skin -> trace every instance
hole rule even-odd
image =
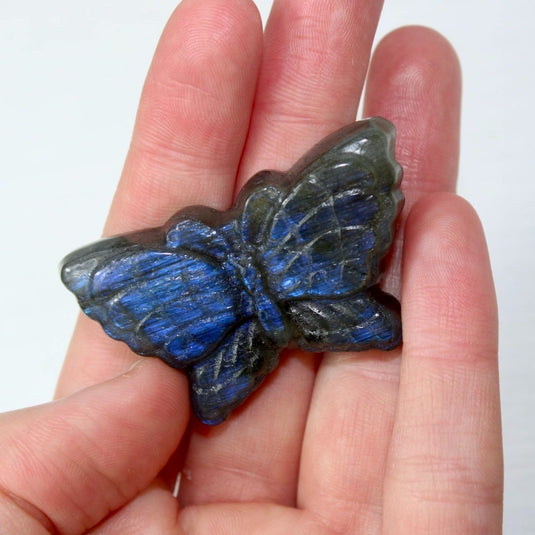
[[[483,231],[474,210],[454,193],[458,160],[460,101],[460,68],[454,52],[441,35],[422,27],[406,27],[389,34],[378,46],[370,62],[363,116],[383,115],[398,128],[397,158],[405,169],[403,188],[407,201],[384,286],[401,298],[405,342],[399,351],[327,354],[322,359],[296,351],[289,353],[259,391],[224,424],[210,429],[190,420],[187,381],[156,359],[140,359],[125,346],[106,337],[97,324],[80,317],[58,384],[55,402],[0,415],[0,515],[5,533],[46,534],[271,534],[493,534],[501,532],[503,475],[497,355],[497,313],[491,272]],[[382,2],[367,0],[276,0],[264,36],[256,8],[251,0],[184,0],[172,15],[159,44],[143,91],[131,146],[105,229],[107,235],[158,225],[183,206],[201,203],[225,210],[245,180],[261,168],[285,169],[322,136],[355,119]],[[183,473],[178,500],[172,494],[178,472]]]

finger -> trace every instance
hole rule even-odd
[[[249,121],[262,45],[261,22],[254,4],[248,0],[186,0],[180,4],[167,25],[156,51],[143,91],[130,150],[105,230],[106,235],[162,224],[181,207],[192,204],[203,204],[222,209],[230,204],[237,170]],[[130,351],[107,338],[98,326],[83,316],[78,323],[58,386],[57,395],[61,396],[114,375],[137,358]]]
[[[412,212],[407,225],[404,256],[403,287],[404,346],[397,412],[385,478],[384,533],[430,533],[434,532],[488,534],[501,532],[502,458],[497,357],[497,313],[490,266],[482,229],[475,213],[467,203],[453,195],[436,195],[420,201]]]
[[[371,44],[380,10],[380,2],[361,0],[280,0],[275,2],[266,28],[264,56],[249,135],[239,175],[241,182],[262,167],[285,169],[315,142],[332,130],[354,119],[365,74]],[[184,471],[191,476],[183,481],[180,498],[185,504],[221,501],[271,501],[283,504],[295,504],[295,490],[301,441],[313,380],[316,357],[294,352],[284,361],[242,411],[235,414],[228,423],[213,431],[193,433]]]
[[[186,426],[188,418],[188,400],[183,375],[169,373],[167,367],[157,359],[143,359],[137,365],[118,377],[81,391],[70,397],[45,405],[6,414],[0,416],[2,443],[0,450],[0,487],[13,504],[18,506],[21,525],[30,517],[38,519],[48,518],[57,533],[81,533],[98,523],[111,512],[123,506],[154,479],[178,444]]]
[[[231,203],[236,173],[248,127],[261,54],[262,40],[261,20],[253,2],[249,0],[185,0],[179,6],[166,26],[149,71],[141,99],[130,149],[106,227],[106,233],[117,233],[162,224],[181,207],[198,203],[225,210]]]
[[[286,169],[315,143],[338,128],[355,120],[369,59],[371,47],[382,5],[382,1],[372,0],[279,0],[274,3],[265,34],[265,52],[250,130],[239,174],[241,184],[256,171],[263,169]]]
[[[387,278],[383,285],[387,291],[400,296],[400,282],[403,230],[404,221],[413,204],[426,193],[438,191],[455,191],[459,158],[459,144],[461,93],[461,75],[458,59],[450,44],[438,33],[425,27],[409,26],[391,33],[378,46],[371,64],[364,106],[364,116],[381,115],[392,121],[397,129],[396,158],[404,169],[402,188],[405,195],[405,206],[400,218],[400,228],[392,249]]]
[[[380,533],[381,529],[383,482],[387,454],[394,418],[398,386],[400,349],[389,353],[378,351],[325,355],[316,379],[303,447],[299,484],[299,505],[318,514],[333,527],[342,532]],[[405,166],[403,189],[408,199],[422,194],[417,188],[426,180],[430,180],[428,190],[453,189],[456,178],[456,166],[451,164],[451,159],[457,157],[458,121],[449,121],[440,129],[429,129],[430,115],[434,107],[457,106],[450,113],[458,116],[460,75],[458,62],[448,43],[434,31],[413,27],[395,31],[381,42],[373,56],[367,86],[365,113],[385,116],[396,121],[398,134],[396,153]],[[416,153],[427,154],[427,160],[415,167],[405,156]],[[435,152],[434,148],[442,142],[452,145],[452,153]],[[406,135],[409,128],[414,132],[426,131],[427,135]],[[406,94],[401,91],[396,80],[404,84]],[[433,167],[436,173],[430,177],[426,174]],[[455,87],[454,99],[449,93]],[[425,65],[434,65],[433,69],[426,69]]]

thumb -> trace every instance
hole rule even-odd
[[[111,512],[125,504],[150,483],[162,468],[178,445],[190,416],[187,384],[183,375],[172,370],[156,359],[143,359],[125,373],[106,382],[85,389],[65,398],[43,405],[0,415],[0,517],[11,521],[16,533],[22,524],[39,526],[34,533],[41,533],[44,525],[49,532],[80,533],[95,525]]]

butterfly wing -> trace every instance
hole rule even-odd
[[[182,368],[216,348],[222,338],[238,321],[242,300],[240,291],[229,278],[216,257],[201,253],[194,249],[203,249],[199,243],[208,240],[223,247],[214,230],[196,221],[180,222],[183,232],[177,232],[173,227],[167,234],[156,230],[147,231],[128,236],[107,239],[74,252],[64,260],[61,270],[62,280],[77,297],[81,307],[88,316],[100,322],[106,333],[115,339],[125,342],[138,354],[158,356],[174,367]]]
[[[392,155],[395,133],[393,125],[380,117],[353,124],[327,138],[291,170],[296,180],[273,215],[259,254],[270,288],[279,300],[334,297],[341,296],[366,288],[376,283],[380,272],[380,264],[392,243],[395,219],[402,205],[403,197],[399,189],[401,168]],[[323,154],[316,156],[323,149]]]
[[[278,362],[279,348],[267,338],[256,320],[252,319],[244,322],[228,335],[214,352],[206,358],[194,364],[188,372],[190,378],[192,406],[194,411],[203,423],[213,425],[220,423],[226,419],[234,408],[241,404],[261,383],[269,372],[275,368]]]
[[[334,300],[301,300],[290,303],[288,313],[295,326],[295,342],[303,349],[310,351],[339,351],[362,350],[373,348],[388,350],[398,346],[402,337],[399,303],[391,296],[375,287],[371,289]]]

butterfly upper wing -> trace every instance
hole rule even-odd
[[[126,342],[137,354],[158,356],[175,367],[184,367],[214,349],[225,335],[238,321],[243,297],[234,283],[230,280],[218,259],[194,249],[202,249],[198,242],[214,241],[221,246],[217,233],[198,222],[181,223],[183,232],[178,232],[173,228],[167,234],[149,231],[130,237],[109,238],[74,252],[65,259],[61,270],[63,282],[77,297],[81,307],[88,316],[100,322],[110,337]],[[182,241],[178,244],[179,234]]]
[[[386,254],[392,241],[395,219],[401,207],[403,197],[399,189],[402,170],[393,157],[394,128],[387,120],[372,118],[341,130],[325,140],[291,170],[295,177],[295,181],[273,215],[259,252],[259,257],[271,289],[279,300],[341,296],[375,284],[379,275],[380,263]],[[317,153],[323,149],[324,153],[317,158]]]
[[[243,402],[261,383],[269,372],[275,368],[278,362],[279,348],[267,338],[256,319],[251,318],[240,325],[227,336],[216,350],[206,358],[193,365],[188,371],[191,388],[191,398],[194,411],[202,422],[211,425],[219,424],[228,417],[232,410]]]

